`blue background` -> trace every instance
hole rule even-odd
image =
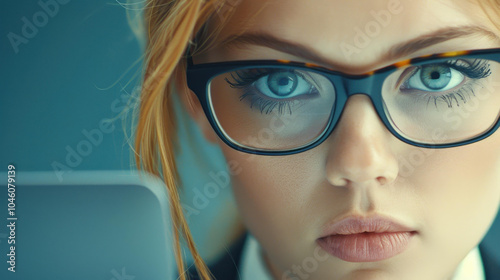
[[[59,11],[46,22],[26,44],[21,44],[17,54],[8,39],[10,31],[21,36],[24,16],[33,23],[33,15],[42,10],[36,1],[7,1],[0,11],[0,120],[1,133],[0,170],[6,170],[8,163],[16,164],[17,170],[26,171],[54,170],[54,164],[73,170],[91,170],[130,169],[130,155],[119,114],[120,109],[126,108],[126,100],[136,85],[135,74],[140,74],[141,60],[141,50],[138,42],[128,26],[125,9],[116,2],[96,0],[72,1],[59,7]],[[485,241],[500,259],[500,218],[497,218]],[[83,131],[102,131],[102,141],[97,141],[90,147],[82,143],[89,142]],[[111,131],[103,132],[99,124],[113,118],[108,125],[112,125]],[[195,240],[203,239],[203,228],[194,228]],[[84,152],[80,160],[73,154],[79,150]]]
[[[126,103],[122,103],[120,96],[133,90],[134,82],[124,89],[121,88],[130,81],[135,71],[139,70],[140,63],[130,71],[126,72],[141,55],[139,44],[128,27],[124,8],[111,1],[71,1],[67,4],[60,6],[54,17],[50,17],[46,25],[39,28],[37,34],[25,44],[20,44],[17,55],[6,36],[10,32],[20,35],[23,24],[21,19],[25,17],[32,22],[33,14],[43,10],[35,1],[9,1],[1,11],[0,21],[1,88],[2,92],[0,96],[2,129],[2,148],[0,166],[5,166],[9,162],[16,163],[18,170],[53,170],[52,164],[56,162],[66,165],[67,149],[76,151],[78,144],[86,139],[82,132],[99,128],[99,122],[106,119],[117,117],[119,109],[125,107]],[[129,169],[129,152],[125,143],[120,118],[113,122],[115,129],[110,133],[104,133],[101,144],[93,145],[90,154],[85,149],[81,162],[70,169]]]

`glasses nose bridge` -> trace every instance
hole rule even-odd
[[[337,87],[337,101],[336,110],[343,112],[349,98],[354,95],[360,94],[365,95],[369,98],[374,110],[375,110],[378,115],[380,112],[380,104],[382,104],[382,98],[381,93],[383,81],[381,82],[379,78],[375,75],[364,75],[356,76],[353,75],[349,76],[342,76],[338,78],[337,82],[341,84],[340,88]]]
[[[342,77],[343,90],[345,93],[346,99],[353,95],[358,94],[364,94],[368,96],[373,100],[373,98],[378,90],[375,88],[376,84],[376,79],[374,75],[364,75],[362,76],[350,76]]]
[[[338,89],[337,96],[336,111],[333,118],[334,127],[336,127],[345,110],[349,97],[360,94],[367,96],[371,103],[372,108],[374,112],[386,127],[388,125],[384,120],[383,113],[382,88],[384,81],[384,79],[376,75],[361,75],[357,76],[353,75],[349,76],[337,76],[337,82],[341,86],[336,88]],[[329,132],[332,133],[333,129]]]

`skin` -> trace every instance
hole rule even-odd
[[[500,132],[474,144],[448,149],[424,149],[405,144],[393,136],[379,119],[368,97],[356,94],[348,100],[339,124],[326,141],[316,148],[292,156],[254,156],[236,151],[222,143],[214,133],[196,99],[191,94],[195,107],[187,107],[208,141],[219,144],[228,162],[240,168],[232,177],[233,190],[244,224],[261,244],[265,261],[275,279],[286,279],[283,274],[288,270],[299,269],[301,273],[297,279],[436,279],[450,279],[460,262],[482,239],[496,216],[500,201]],[[237,6],[235,13],[223,30],[218,41],[243,30],[267,32],[279,38],[306,46],[325,60],[319,61],[293,55],[266,47],[247,44],[231,48],[219,46],[196,58],[195,63],[253,59],[289,59],[295,61],[315,63],[347,73],[358,74],[374,70],[404,59],[426,54],[450,51],[500,47],[499,41],[481,34],[470,37],[453,39],[418,51],[410,55],[389,60],[382,55],[394,45],[445,27],[468,25],[479,25],[499,33],[477,5],[470,1],[401,1],[402,12],[392,16],[390,24],[382,29],[358,55],[346,56],[339,42],[353,42],[356,27],[362,28],[373,19],[370,11],[387,10],[387,1],[372,0],[366,1],[315,0],[313,6],[310,1],[296,0],[244,0]],[[327,254],[315,244],[325,225],[348,215],[368,216],[379,214],[392,218],[417,231],[406,251],[391,258],[374,262],[348,262]],[[306,258],[315,257],[319,267],[309,273],[301,266]]]

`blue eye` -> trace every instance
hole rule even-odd
[[[279,96],[287,96],[291,94],[297,87],[298,83],[298,78],[296,74],[289,72],[279,72],[271,74],[267,78],[267,83],[270,90],[275,94]]]
[[[310,93],[314,91],[315,87],[308,82],[299,74],[295,73],[291,71],[280,71],[278,72],[274,72],[260,78],[255,82],[254,86],[259,92],[268,97],[276,99],[281,99],[290,98]]]
[[[429,65],[423,66],[411,76],[406,83],[406,89],[416,89],[424,91],[446,91],[454,88],[461,84],[464,81],[465,77],[461,72],[452,68],[448,66],[444,65],[434,64],[436,65]]]

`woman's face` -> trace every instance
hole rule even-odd
[[[233,189],[244,224],[261,244],[267,265],[276,279],[285,279],[290,271],[290,279],[449,279],[461,261],[480,241],[496,216],[500,196],[500,131],[475,144],[445,149],[425,149],[406,144],[394,137],[384,126],[367,96],[359,94],[349,98],[338,125],[326,141],[317,147],[302,153],[286,156],[255,156],[233,150],[216,138],[199,108],[196,119],[209,140],[218,141],[227,160],[233,167],[238,166],[232,177]],[[308,49],[308,54],[297,54],[299,48],[247,42],[219,46],[195,59],[196,63],[236,60],[281,59],[314,63],[351,74],[365,73],[405,59],[427,54],[452,51],[500,47],[498,40],[475,27],[498,33],[476,2],[464,0],[420,1],[390,0],[351,1],[327,0],[306,1],[302,0],[244,0],[227,2],[237,8],[217,40],[222,41],[229,36],[247,34],[265,34]],[[348,224],[331,230],[338,233],[353,233],[348,237],[332,237],[332,250],[320,245],[331,224],[343,221]],[[378,233],[353,234],[367,229],[368,218],[382,218],[382,228],[375,231],[406,231],[406,233]],[[399,45],[418,39],[417,49],[397,57],[385,55]],[[447,40],[423,40],[425,35],[438,32]],[[387,227],[386,219],[401,225]],[[455,32],[444,30],[459,27]]]

